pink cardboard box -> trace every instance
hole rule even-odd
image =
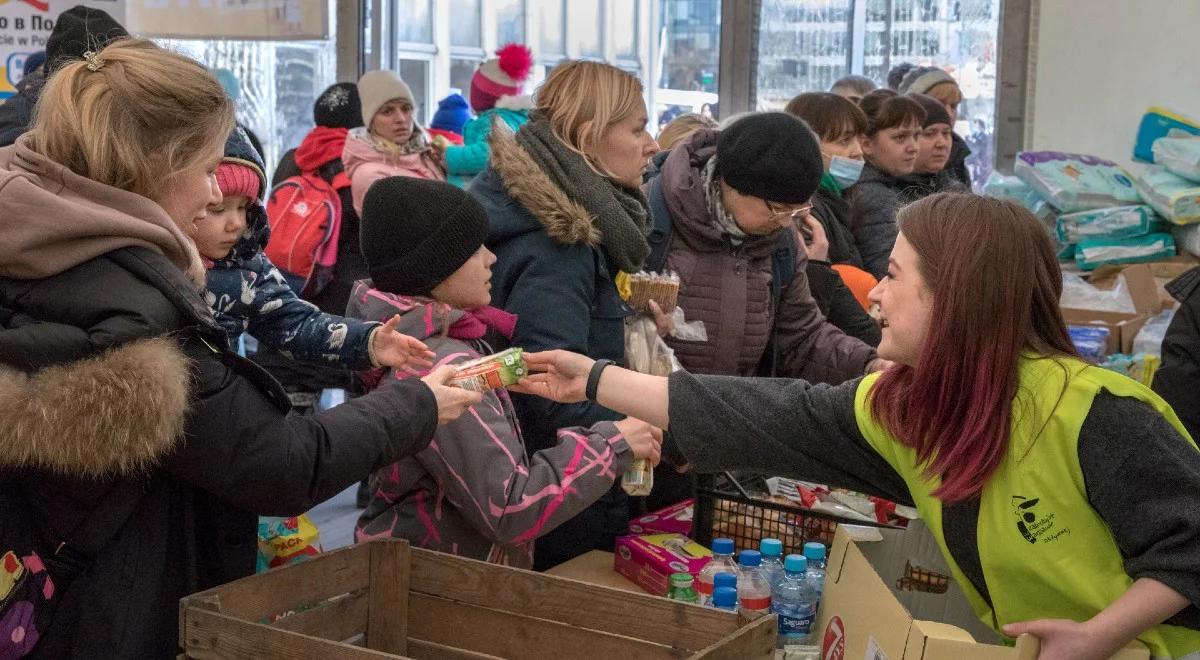
[[[693,528],[693,500],[689,499],[676,504],[635,519],[630,522],[629,529],[629,534],[681,534],[689,537]]]
[[[660,534],[644,536],[627,536],[618,538],[615,549],[614,570],[639,586],[650,594],[662,596],[667,595],[670,575],[677,572],[687,572],[695,576],[711,559],[711,551],[681,534]]]

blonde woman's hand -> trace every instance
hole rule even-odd
[[[457,371],[456,367],[449,365],[444,365],[421,379],[430,389],[434,394],[437,404],[438,424],[442,425],[459,418],[466,410],[482,401],[482,393],[469,391],[455,386],[448,385],[449,380],[454,377]]]
[[[629,417],[614,423],[623,436],[636,458],[648,459],[652,465],[657,465],[661,459],[661,447],[663,436],[662,430],[636,418]]]
[[[660,337],[665,337],[671,334],[675,328],[675,322],[673,317],[664,313],[656,301],[650,299],[649,304],[650,310],[654,320],[657,332]]]
[[[395,331],[402,317],[396,314],[380,327],[372,331],[370,346],[371,359],[378,366],[401,369],[409,373],[415,374],[420,370],[432,369],[435,355],[424,343],[413,337]]]

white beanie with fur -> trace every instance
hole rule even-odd
[[[388,102],[397,99],[403,99],[416,106],[410,87],[395,72],[388,70],[377,70],[365,73],[358,81],[357,86],[361,102],[362,116],[364,125],[369,127],[374,116],[379,109]]]

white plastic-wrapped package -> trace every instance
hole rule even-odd
[[[1089,271],[1104,265],[1148,262],[1175,256],[1176,250],[1174,239],[1170,233],[1155,233],[1142,236],[1127,238],[1104,238],[1086,239],[1076,244],[1075,258],[1077,266],[1082,270]]]
[[[1159,164],[1147,167],[1136,179],[1136,187],[1143,200],[1152,207],[1161,215],[1176,224],[1185,224],[1200,222],[1200,185],[1178,176]]]
[[[1180,251],[1185,251],[1190,254],[1200,257],[1200,223],[1178,226],[1172,226],[1171,231],[1176,241],[1177,246]]]
[[[1165,167],[1171,172],[1194,183],[1200,183],[1200,137],[1179,137],[1175,138],[1162,138],[1155,141],[1153,146],[1154,162]]]
[[[1118,238],[1144,235],[1150,232],[1156,220],[1156,216],[1153,209],[1146,205],[1133,205],[1084,211],[1058,216],[1056,226],[1058,239],[1064,243],[1076,243],[1087,238]]]
[[[1088,155],[1046,151],[1036,152],[1019,152],[1014,167],[1014,174],[1033,188],[1040,195],[1061,212],[1068,213],[1100,208],[1137,204],[1141,201],[1128,174],[1114,162]]]

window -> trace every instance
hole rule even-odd
[[[883,86],[889,71],[901,62],[939,66],[954,76],[963,94],[955,131],[969,142],[974,153],[967,161],[976,185],[981,185],[990,173],[996,89],[996,54],[1000,0],[762,0],[758,48],[759,56],[756,105],[759,109],[778,108],[798,92],[825,90],[839,77],[853,73],[867,76]],[[853,16],[854,3],[863,3],[864,22],[855,23]]]
[[[421,125],[426,125],[432,116],[430,98],[431,94],[430,83],[430,60],[419,60],[401,59],[398,63],[398,72],[401,78],[409,85],[414,97],[414,115]]]
[[[502,46],[511,43],[525,43],[525,9],[523,0],[493,0],[493,10],[496,16],[497,32],[497,46]]]
[[[570,39],[579,57],[596,59],[604,57],[603,34],[603,14],[600,0],[573,0],[569,5],[569,11]]]
[[[639,16],[637,0],[609,0],[609,32],[614,43],[616,57],[623,59],[638,59]]]
[[[456,90],[469,100],[470,83],[473,76],[479,65],[479,61],[472,59],[452,59],[450,71],[450,86],[451,90]]]
[[[720,38],[721,0],[655,0],[660,2],[660,21],[652,34],[661,36],[657,87],[654,91],[655,113],[659,130],[678,114],[690,112],[705,113],[719,117],[717,104]]]
[[[482,48],[481,11],[480,0],[451,0],[449,4],[450,18],[450,42],[452,47]]]
[[[537,0],[537,28],[540,34],[541,57],[545,60],[556,60],[565,55],[564,12],[563,0]]]
[[[428,44],[433,43],[433,30],[431,5],[430,0],[397,0],[394,4],[394,11],[396,30],[395,41]]]

